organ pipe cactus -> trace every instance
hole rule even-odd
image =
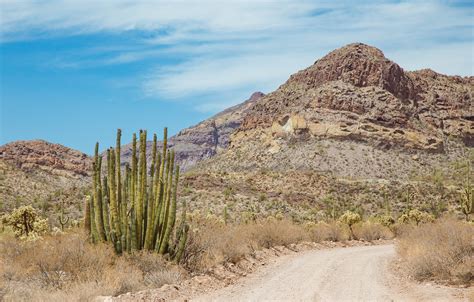
[[[92,242],[104,241],[109,242],[114,246],[116,253],[129,252],[137,250],[154,250],[161,254],[169,254],[174,260],[179,262],[183,255],[189,228],[186,223],[185,204],[183,202],[180,225],[175,232],[177,212],[177,196],[179,177],[179,167],[174,165],[175,155],[173,151],[169,152],[167,142],[167,128],[164,129],[163,148],[160,154],[157,148],[157,135],[153,136],[152,154],[149,169],[147,169],[147,132],[141,130],[137,139],[137,135],[133,134],[132,145],[131,168],[128,164],[122,167],[120,155],[121,141],[121,129],[117,131],[116,147],[108,149],[106,153],[107,165],[106,172],[102,178],[102,158],[99,154],[99,144],[96,144],[93,166],[93,184],[91,197],[87,204],[86,208],[91,219],[87,219],[86,230],[90,233]]]

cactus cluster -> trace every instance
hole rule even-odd
[[[155,133],[153,140],[151,161],[148,171],[146,150],[147,132],[140,130],[138,141],[137,135],[133,133],[131,167],[127,163],[122,171],[120,156],[121,136],[121,129],[117,131],[116,147],[108,149],[106,153],[106,174],[102,177],[102,158],[99,154],[99,143],[95,147],[95,155],[93,163],[93,185],[91,197],[86,202],[85,228],[91,235],[91,239],[95,242],[112,242],[117,253],[130,252],[137,250],[147,250],[169,255],[178,262],[182,257],[186,241],[188,229],[184,203],[180,225],[175,231],[177,204],[177,191],[179,176],[179,166],[174,164],[174,151],[167,150],[167,129],[164,128],[163,148],[160,153],[157,149],[157,137]]]

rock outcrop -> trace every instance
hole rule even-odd
[[[175,150],[177,162],[182,169],[186,170],[190,168],[200,161],[211,158],[229,146],[230,135],[240,126],[242,121],[250,107],[261,98],[265,95],[260,92],[255,92],[245,102],[229,108],[202,122],[192,127],[182,130],[177,134],[169,139],[168,143],[171,149]],[[122,154],[123,162],[129,162],[131,159],[131,144],[122,147]],[[147,150],[151,150],[151,146],[152,142],[148,142],[149,145]],[[147,154],[149,155],[151,161],[151,154]],[[160,141],[159,145],[162,146]]]
[[[420,139],[415,145],[422,149],[441,151],[443,138],[447,136],[458,137],[471,147],[474,137],[472,90],[474,86],[474,77],[452,77],[439,74],[429,70],[406,72],[395,63],[385,58],[379,49],[358,43],[348,45],[330,53],[311,66],[291,76],[289,80],[274,92],[269,94],[253,107],[243,122],[242,131],[272,126],[278,121],[292,115],[297,114],[304,120],[309,130],[322,128],[318,124],[329,123],[333,125],[332,129],[344,136],[351,134],[359,136],[358,129],[373,129],[359,134],[363,137],[386,140],[387,134],[391,132],[395,134],[417,132]],[[407,142],[414,139],[414,135],[406,135]],[[321,135],[320,131],[309,131],[314,135]],[[408,143],[407,147],[412,148],[413,144]]]
[[[1,146],[0,147],[0,160],[4,161],[15,166],[20,169],[25,170],[29,170],[37,168],[59,175],[82,176],[89,176],[91,161],[87,155],[81,152],[64,146],[59,144],[55,144],[42,140],[32,140],[30,141],[17,141]]]
[[[311,169],[319,169],[340,175],[348,175],[366,177],[378,177],[388,171],[388,166],[384,168],[379,167],[380,162],[392,162],[396,167],[391,167],[391,174],[408,173],[407,169],[428,168],[443,160],[453,160],[462,154],[462,148],[472,147],[474,143],[474,121],[472,92],[474,87],[474,77],[445,76],[430,70],[406,72],[400,66],[386,58],[379,49],[356,42],[333,51],[307,68],[293,75],[275,91],[264,96],[249,109],[240,127],[231,137],[231,146],[221,163],[215,162],[222,169],[224,162],[232,166],[230,170],[257,167]],[[358,163],[363,148],[363,155],[377,156],[377,161]],[[326,150],[325,156],[315,155],[314,147],[324,145]],[[415,165],[410,164],[415,153],[419,159]]]

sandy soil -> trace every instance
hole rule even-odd
[[[420,284],[399,279],[391,273],[390,264],[395,255],[394,245],[382,245],[380,246],[367,246],[309,251],[292,255],[280,257],[277,261],[232,285],[196,298],[191,301],[467,301],[467,298],[463,298],[466,290],[445,287],[432,284]]]

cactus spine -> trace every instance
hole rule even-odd
[[[168,254],[177,261],[182,258],[187,238],[188,226],[186,225],[185,204],[183,204],[181,222],[176,232],[177,195],[179,178],[179,167],[174,165],[175,155],[173,151],[167,152],[167,131],[165,127],[162,153],[158,152],[156,135],[153,136],[150,169],[147,171],[147,132],[141,130],[137,141],[137,135],[133,133],[132,146],[131,167],[127,164],[122,172],[120,155],[121,143],[121,130],[117,130],[116,148],[109,148],[106,153],[107,165],[107,172],[101,180],[101,164],[102,158],[97,151],[100,145],[96,144],[93,168],[93,190],[91,200],[87,202],[86,209],[90,218],[85,227],[90,233],[93,242],[104,241],[111,242],[118,254],[142,249],[153,250],[162,254]]]

